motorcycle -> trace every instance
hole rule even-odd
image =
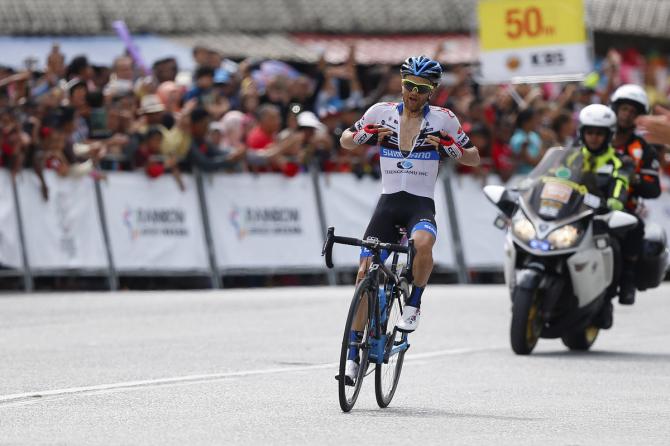
[[[587,350],[593,345],[601,329],[611,328],[611,317],[604,316],[610,309],[610,299],[616,296],[621,266],[619,238],[638,223],[635,217],[622,211],[609,211],[595,190],[593,174],[582,172],[581,164],[570,168],[569,158],[576,150],[552,148],[530,174],[513,189],[491,185],[484,187],[485,196],[501,211],[494,224],[507,232],[504,247],[505,256],[504,277],[510,291],[512,303],[512,316],[510,332],[511,347],[516,354],[525,355],[530,354],[540,338],[559,338],[571,350]],[[658,225],[649,222],[645,227],[642,255],[637,264],[636,287],[640,290],[657,287],[663,279],[668,265],[668,251],[665,231]]]

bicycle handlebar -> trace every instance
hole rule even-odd
[[[362,240],[354,238],[338,236],[334,236],[334,227],[329,227],[328,230],[326,240],[322,252],[322,256],[325,256],[326,264],[328,268],[333,268],[332,255],[332,249],[334,244],[336,243],[353,246],[365,247],[374,252],[378,252],[382,250],[386,250],[392,252],[409,253],[409,247],[404,245],[391,243],[383,243],[373,239],[369,240]]]

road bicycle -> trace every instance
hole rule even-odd
[[[408,272],[412,272],[413,241],[409,240],[406,244],[383,243],[373,237],[362,240],[354,238],[335,236],[333,227],[329,227],[322,253],[325,257],[328,268],[333,268],[332,249],[335,243],[368,248],[372,254],[370,265],[364,278],[358,283],[353,296],[345,325],[340,355],[339,372],[337,376],[340,408],[345,412],[349,412],[354,406],[359,394],[364,377],[375,371],[375,396],[379,407],[384,408],[390,404],[397,387],[405,354],[409,346],[407,333],[397,330],[396,325],[402,314],[405,302],[409,295],[409,287]],[[350,348],[357,348],[359,363],[358,374],[353,381],[345,379],[345,370]],[[356,318],[364,320],[361,339],[351,335]],[[399,268],[400,254],[407,254],[406,265]],[[391,265],[386,265],[384,261],[386,257],[391,257]],[[399,229],[399,235],[406,235],[404,229]]]

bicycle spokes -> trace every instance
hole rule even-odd
[[[405,352],[409,348],[408,339],[408,335],[396,329],[395,325],[400,320],[401,314],[401,307],[399,296],[395,296],[390,302],[387,314],[388,318],[385,329],[384,352],[383,361],[377,362],[375,376],[375,393],[377,402],[380,407],[387,407],[394,395],[398,382],[403,362]]]

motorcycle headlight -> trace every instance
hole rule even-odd
[[[514,219],[512,226],[513,231],[514,235],[523,241],[527,242],[532,239],[534,239],[536,235],[536,231],[532,223],[527,219],[523,213],[519,213],[517,218]]]
[[[574,246],[579,240],[582,232],[580,228],[574,225],[565,225],[553,231],[548,235],[547,239],[555,249],[566,249]]]

